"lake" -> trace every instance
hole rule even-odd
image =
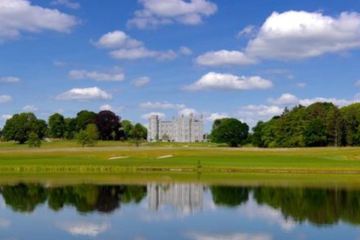
[[[161,184],[149,183],[142,185],[80,185],[58,186],[30,184],[3,185],[0,189],[0,239],[92,239],[169,240],[185,239],[190,240],[213,240],[217,239],[228,240],[325,239],[360,240],[360,189],[283,187],[209,186],[200,184],[172,183]]]

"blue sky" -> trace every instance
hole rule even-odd
[[[41,118],[46,119],[51,113],[60,112],[66,116],[73,116],[82,109],[97,111],[101,109],[111,109],[125,119],[146,123],[146,115],[153,112],[159,113],[168,118],[184,113],[195,112],[204,116],[209,127],[214,118],[227,116],[236,117],[253,126],[258,120],[268,120],[271,116],[281,113],[284,107],[299,104],[308,105],[315,101],[330,101],[343,106],[357,101],[360,83],[360,0],[308,1],[274,1],[166,0],[108,0],[104,1],[68,0],[0,0],[0,127],[14,112],[33,111]]]

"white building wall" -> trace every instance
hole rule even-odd
[[[153,116],[149,119],[149,123],[148,140],[150,141],[163,140],[167,140],[177,142],[199,142],[204,141],[203,136],[203,121],[202,117],[200,118],[196,118],[192,115],[188,116],[183,116],[183,115],[171,121],[161,121],[158,116]],[[164,139],[165,134],[170,139]]]

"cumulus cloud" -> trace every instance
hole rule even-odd
[[[111,105],[107,104],[103,104],[105,105],[100,106],[99,110],[100,108],[100,111],[106,111],[104,110],[112,111],[112,109],[113,109]]]
[[[1,116],[2,121],[3,120],[7,120],[13,117],[11,116],[13,115],[8,114],[4,114],[2,115]]]
[[[333,105],[341,106],[345,106],[359,101],[359,96],[355,96],[354,98],[350,99],[329,98],[323,97],[305,98],[301,99],[290,93],[284,93],[279,97],[274,99],[272,98],[268,99],[268,102],[274,105],[294,105],[299,104],[304,106],[308,106],[314,103],[319,102],[329,102],[335,104]]]
[[[240,31],[239,32],[237,35],[238,39],[240,37],[247,36],[251,36],[255,33],[256,29],[257,28],[253,25],[249,25],[247,26]]]
[[[314,98],[310,98],[300,99],[299,102],[300,105],[307,106],[312,104],[316,102],[329,102],[335,104],[333,105],[341,106],[345,106],[353,103],[358,101],[359,100],[355,99],[350,100],[346,99],[328,98],[320,97],[316,97]]]
[[[97,46],[104,48],[120,48],[124,47],[129,48],[134,47],[138,47],[143,45],[143,43],[137,40],[132,38],[122,31],[116,30],[117,31],[110,32],[103,35],[96,43]]]
[[[140,88],[140,87],[144,87],[145,85],[149,84],[151,80],[150,79],[150,78],[146,76],[142,76],[144,77],[141,77],[134,79],[132,83],[133,83],[134,86]]]
[[[88,79],[98,81],[123,81],[125,77],[124,73],[120,72],[100,72],[96,71],[78,70],[71,70],[68,75],[69,75],[70,78],[75,79]]]
[[[270,240],[272,239],[271,235],[267,234],[259,233],[243,233],[223,234],[215,234],[205,233],[196,232],[188,234],[191,239],[196,240],[220,240],[218,239],[225,240]]]
[[[182,109],[186,107],[184,104],[177,104],[166,102],[153,102],[150,101],[146,102],[140,103],[140,107],[146,109],[178,109]]]
[[[270,119],[274,116],[280,115],[284,112],[284,108],[279,106],[273,105],[266,105],[262,104],[258,105],[251,104],[249,105],[241,106],[238,112],[238,116],[241,120],[245,122],[251,126],[253,126],[259,121],[266,121]]]
[[[218,50],[220,51],[211,51],[201,55],[197,57],[196,61],[198,65],[211,66],[234,65],[244,65],[253,64],[257,62],[252,58],[240,51],[239,51]]]
[[[132,38],[122,31],[116,30],[117,31],[110,32],[103,35],[95,44],[97,46],[103,48],[111,49],[110,54],[113,58],[118,59],[133,60],[145,58],[155,58],[161,60],[168,60],[176,58],[177,54],[172,50],[162,51],[150,50],[144,46],[143,42],[137,40]]]
[[[0,83],[15,83],[20,82],[20,78],[12,76],[5,76],[1,77],[0,75]]]
[[[79,3],[71,0],[55,0],[50,3],[53,5],[57,5],[64,6],[71,9],[78,9],[82,6]]]
[[[248,77],[244,76],[240,76],[229,74],[217,73],[213,72],[209,72],[201,77],[199,80],[188,86],[184,89],[191,90],[198,90],[215,89],[240,90],[263,89],[267,89],[272,87],[273,85],[271,81],[258,76],[252,76]]]
[[[243,50],[224,50],[208,52],[202,55],[197,58],[197,63],[203,65],[215,66],[228,65],[245,65],[253,63],[262,59],[290,60],[316,57],[324,54],[340,52],[360,47],[360,14],[356,12],[343,12],[338,16],[329,16],[319,12],[293,11],[287,11],[282,13],[274,12],[266,19],[253,38],[251,38]],[[242,30],[241,34],[252,31],[251,28]]]
[[[53,9],[44,8],[39,6],[33,5],[27,0],[0,0],[0,41],[17,38],[21,35],[22,32],[40,32],[46,30],[69,33],[78,22],[76,18],[72,16]]]
[[[101,89],[97,87],[91,87],[89,88],[74,88],[62,93],[56,97],[56,99],[61,100],[100,100],[111,99],[112,95]]]
[[[27,105],[23,107],[22,110],[26,112],[34,112],[38,111],[38,108],[36,106],[32,105]]]
[[[269,99],[268,101],[273,104],[278,105],[293,105],[298,103],[299,101],[299,100],[295,95],[288,93],[283,93],[279,98],[273,99]]]
[[[195,115],[199,113],[194,109],[192,108],[185,108],[181,109],[178,113],[181,117],[182,115],[184,116]]]
[[[217,11],[217,5],[207,0],[169,0],[165,1],[151,0],[139,0],[139,2],[143,7],[143,9],[135,11],[133,18],[128,21],[128,26],[142,29],[147,28],[153,28],[162,25],[166,25],[174,23],[179,23],[187,25],[197,25],[203,22],[203,18],[209,16],[213,14]]]
[[[256,37],[249,42],[246,51],[250,55],[262,58],[283,59],[298,59],[319,56],[326,53],[337,52],[360,47],[360,14],[347,12],[342,12],[339,16],[335,17],[327,16],[319,12],[293,11],[288,11],[281,13],[274,12],[269,16],[261,27]]]
[[[185,55],[185,56],[192,55],[192,50],[190,48],[183,46],[179,49],[180,54]]]
[[[224,113],[211,113],[206,119],[211,122],[212,122],[218,119],[228,118],[229,116],[228,114]]]
[[[0,103],[6,103],[11,101],[12,99],[12,97],[8,95],[0,95]]]
[[[146,58],[156,58],[160,60],[170,60],[176,58],[176,54],[173,50],[163,51],[158,51],[150,50],[144,47],[138,47],[140,48],[121,49],[115,50],[110,52],[110,54],[113,58],[117,59],[121,59],[132,60]]]
[[[69,223],[59,224],[59,227],[72,235],[78,235],[91,237],[95,237],[102,233],[106,231],[110,228],[110,225],[106,223],[101,223],[81,222],[76,222],[74,223]]]
[[[160,112],[152,112],[144,114],[142,116],[143,119],[148,119],[152,116],[156,115],[160,118],[165,118],[166,115],[164,113]]]

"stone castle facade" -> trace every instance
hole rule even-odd
[[[151,116],[149,120],[148,139],[149,142],[158,141],[184,142],[200,142],[204,141],[204,135],[203,131],[204,127],[203,117],[197,118],[192,114],[188,116],[183,115],[170,121],[166,121],[162,120],[156,115]]]

